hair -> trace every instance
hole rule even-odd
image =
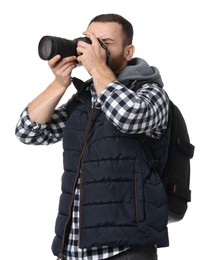
[[[108,13],[110,14],[102,14],[95,17],[90,21],[89,25],[94,22],[103,22],[101,23],[114,22],[120,24],[122,28],[123,34],[123,36],[124,44],[128,45],[132,44],[133,38],[133,27],[131,23],[123,17],[120,15],[112,13]]]

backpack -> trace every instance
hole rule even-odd
[[[157,171],[163,183],[165,191],[167,195],[169,216],[169,223],[179,221],[183,219],[188,207],[188,202],[191,201],[190,178],[190,159],[193,158],[195,146],[191,144],[187,127],[185,120],[179,108],[169,99],[169,117],[167,130],[160,139],[156,139],[150,138],[143,134],[138,134],[137,136],[142,145],[148,161],[149,166],[153,171]],[[77,96],[90,84],[90,80],[85,83],[77,78],[73,78],[73,82],[78,91]],[[130,88],[134,91],[136,91],[146,83],[153,83],[149,79],[145,80],[134,81]],[[70,114],[74,106],[75,97],[68,101],[67,107]],[[156,82],[160,87],[161,85]]]
[[[137,136],[141,142],[147,158],[149,166],[152,170],[156,170],[159,174],[163,183],[165,191],[167,195],[169,216],[169,223],[179,221],[183,219],[188,207],[188,202],[191,201],[190,178],[190,159],[193,158],[194,152],[194,145],[190,143],[189,134],[185,120],[179,108],[169,99],[169,120],[167,130],[159,140],[154,139],[147,137],[142,134]]]

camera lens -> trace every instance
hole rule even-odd
[[[45,60],[49,60],[55,56],[55,55],[60,54],[62,59],[63,58],[70,56],[78,56],[77,49],[76,51],[77,47],[78,41],[83,41],[89,44],[91,44],[92,43],[89,37],[80,37],[73,40],[70,40],[63,38],[52,36],[48,36],[48,35],[42,37],[38,45],[38,52],[41,59]],[[100,43],[103,48],[107,48],[106,47],[102,45],[101,41],[99,40]]]
[[[55,55],[53,55],[54,49],[54,39],[53,37],[45,36],[40,40],[40,41],[38,49],[39,50],[39,54],[40,58],[44,60],[48,60]]]
[[[55,56],[55,55],[60,54],[62,58],[70,56],[77,56],[76,47],[77,47],[77,43],[74,41],[63,38],[51,36],[43,36],[40,41],[38,47],[38,52],[41,59],[45,60],[49,60]]]

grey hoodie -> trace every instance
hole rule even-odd
[[[150,66],[148,64],[144,59],[138,58],[133,58],[128,62],[128,66],[124,68],[124,70],[120,73],[118,77],[118,81],[123,82],[131,80],[135,80],[154,83],[158,83],[160,87],[163,87],[163,82],[160,75],[159,71],[156,67]]]
[[[135,81],[142,81],[143,84],[148,83],[157,83],[162,89],[163,85],[163,82],[160,75],[159,71],[156,67],[152,66],[149,66],[147,62],[143,59],[139,58],[132,58],[128,63],[127,67],[124,68],[119,75],[117,79],[119,82],[127,86],[128,86],[130,82]],[[75,86],[79,92],[83,91],[87,87],[89,87],[92,82],[92,78],[84,82],[81,80],[75,77],[72,78],[72,79]]]

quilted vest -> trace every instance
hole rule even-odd
[[[95,246],[139,246],[151,244],[155,244],[159,247],[168,246],[168,236],[167,225],[168,219],[167,200],[163,185],[157,173],[150,170],[142,146],[136,135],[125,134],[120,132],[106,117],[104,113],[99,109],[91,108],[91,97],[89,91],[84,91],[75,101],[75,108],[71,113],[64,130],[63,143],[64,152],[63,156],[64,166],[64,172],[62,178],[62,193],[60,199],[58,216],[57,217],[55,230],[56,234],[52,246],[53,253],[58,256],[63,251],[71,226],[71,216],[76,184],[79,176],[81,181],[80,190],[80,215],[79,248],[87,248]]]

